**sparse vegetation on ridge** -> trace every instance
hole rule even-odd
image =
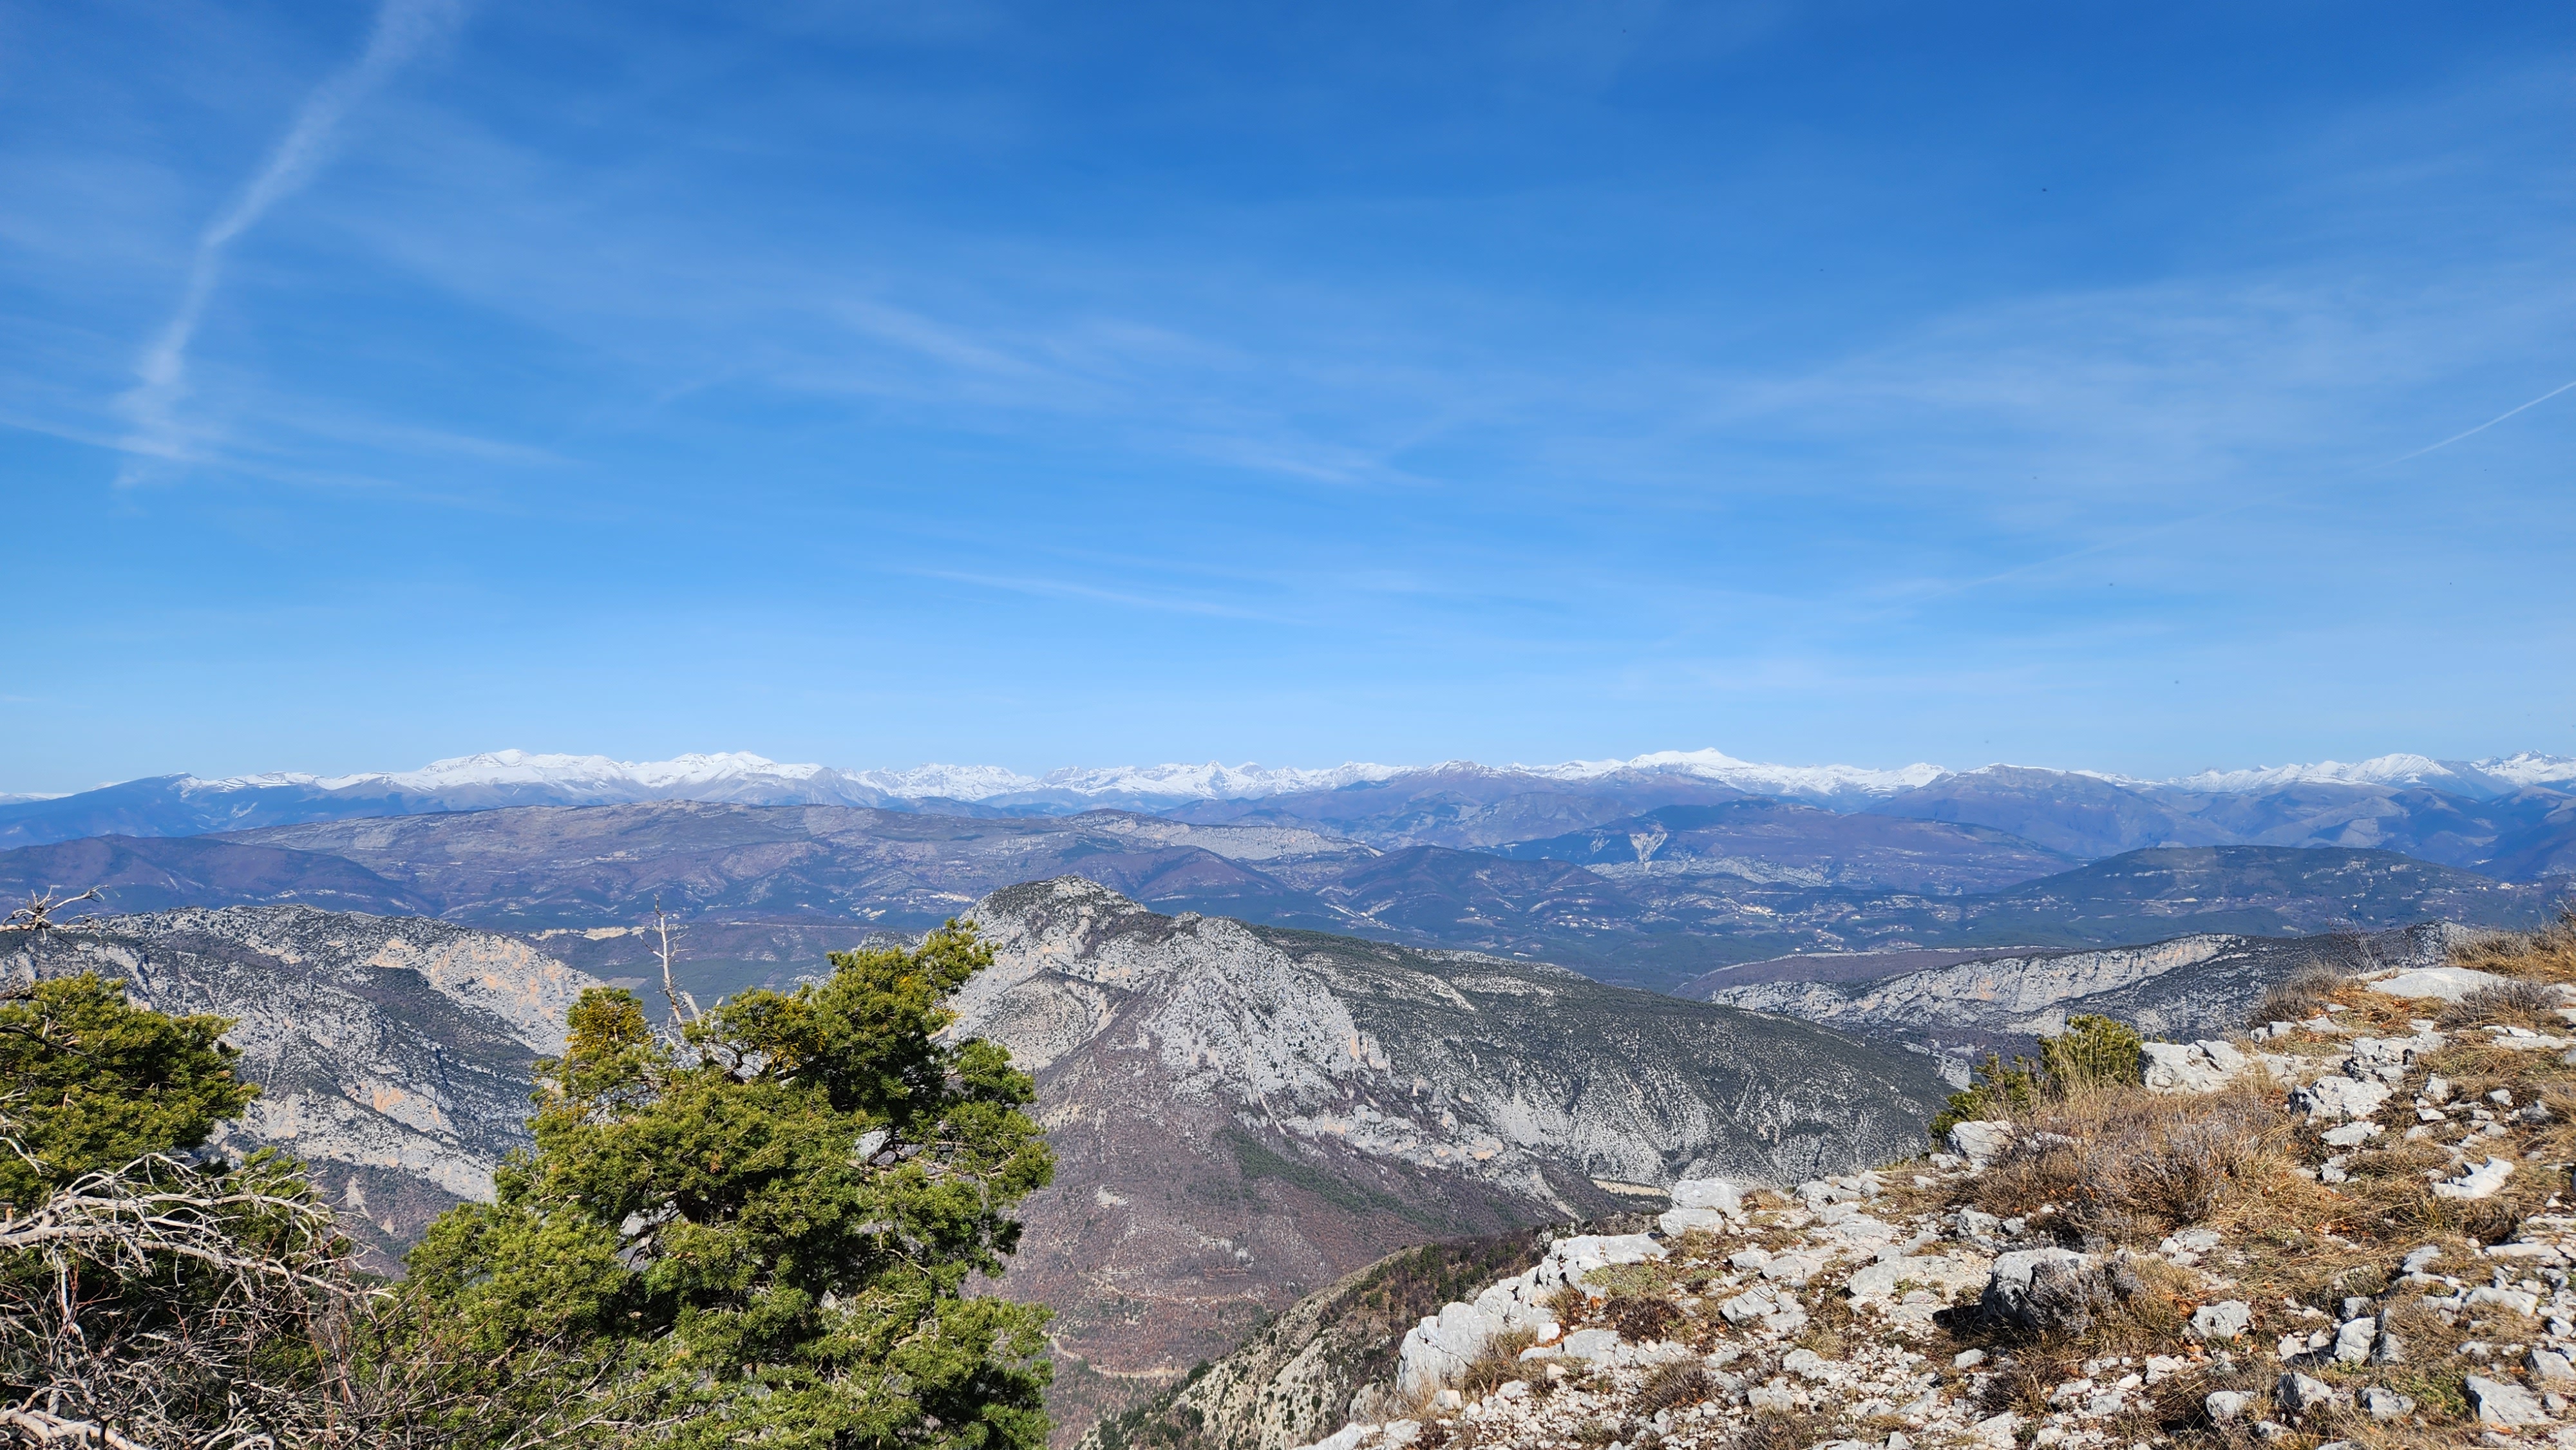
[[[1355,1425],[1324,1442],[1332,1450],[1393,1446],[1747,1450],[1751,1447],[2253,1446],[2414,1450],[2476,1442],[2539,1447],[2576,1441],[2576,1254],[2576,997],[2576,917],[2544,932],[2464,944],[2449,967],[2505,978],[2325,974],[2266,1004],[2259,1029],[2204,1060],[2244,1065],[2179,1088],[2118,1067],[2119,1024],[2077,1020],[2032,1060],[1995,1067],[1945,1112],[1971,1151],[1745,1197],[1740,1214],[1673,1218],[1655,1249],[1553,1296],[1535,1349],[1501,1339],[1409,1420]]]
[[[0,1215],[0,1444],[109,1446],[112,1450],[707,1445],[1033,1450],[1044,1442],[1042,1308],[963,1292],[971,1274],[997,1274],[1018,1236],[1011,1209],[1049,1177],[1052,1159],[1026,1112],[1033,1084],[990,1042],[942,1040],[950,997],[991,960],[970,929],[951,925],[914,949],[836,953],[830,978],[792,993],[747,992],[658,1034],[630,993],[593,989],[573,1009],[569,1050],[541,1066],[535,1149],[504,1171],[498,1203],[460,1208],[436,1223],[398,1284],[368,1283],[297,1165],[265,1154],[239,1165],[190,1153],[255,1091],[233,1079],[222,1018],[171,1018],[125,1002],[118,985],[78,976],[23,985],[0,1009],[0,1132],[16,1165]]]

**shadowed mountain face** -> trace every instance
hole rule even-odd
[[[2266,935],[2318,932],[2346,926],[2377,930],[2433,919],[2494,926],[2535,926],[2549,918],[2560,894],[2546,885],[2516,886],[2389,852],[2232,846],[2134,852],[2014,887],[1966,905],[1960,917],[1991,940],[2092,942],[2135,941],[2157,934],[2139,928],[2159,922],[2186,924],[2194,930]]]
[[[94,887],[108,894],[102,910],[131,913],[199,905],[247,905],[290,901],[326,909],[398,914],[431,914],[428,900],[342,857],[208,837],[143,839],[105,836],[0,853],[0,891],[20,898],[46,892],[71,893]]]
[[[2219,824],[2195,821],[2188,811],[2136,789],[2078,774],[2020,767],[1992,767],[1976,772],[1950,776],[1868,807],[1868,814],[1981,826],[1999,830],[2078,860],[2158,846],[2219,844],[2232,839]]]
[[[1785,1182],[1914,1149],[1942,1090],[1924,1062],[1800,1024],[1605,986],[1554,968],[1152,911],[1098,885],[1071,877],[1000,891],[974,910],[998,962],[966,989],[958,1030],[998,1039],[1039,1076],[1039,1107],[1061,1161],[1057,1185],[1032,1201],[1010,1286],[1059,1307],[1058,1345],[1115,1375],[1173,1375],[1235,1343],[1260,1318],[1400,1244],[1607,1212],[1622,1201],[1593,1180],[1659,1185],[1696,1173]]]
[[[1709,806],[1671,806],[1583,831],[1498,848],[1513,859],[1571,861],[1620,882],[1716,875],[1773,884],[1819,887],[1880,888],[1947,894],[1994,889],[2064,870],[2077,860],[1989,827],[1830,812],[1816,807],[1750,798]]]
[[[1169,811],[1170,818],[1211,823],[1254,821],[1298,824],[1380,847],[1433,845],[1456,848],[1490,847],[1588,830],[1665,805],[1709,805],[1751,799],[1745,792],[1713,782],[1654,772],[1620,771],[1578,780],[1557,780],[1463,764],[1408,772],[1385,781],[1247,800],[1198,802]]]
[[[1194,823],[1266,822],[1295,825],[1385,850],[1421,845],[1514,852],[1602,864],[1588,837],[1670,809],[1762,800],[1771,818],[1726,868],[1763,880],[1782,870],[1811,885],[1910,885],[1919,890],[1993,889],[2018,848],[2080,861],[2145,848],[2235,844],[2388,850],[2515,880],[2576,871],[2576,784],[2560,759],[2527,755],[2478,763],[2393,756],[2351,767],[2298,767],[2149,782],[2002,764],[1965,772],[1794,770],[1704,758],[1646,758],[1599,774],[1457,763],[1391,772],[1365,766],[1320,773],[1177,767],[1068,773],[1051,784],[975,768],[856,774],[726,755],[629,766],[601,759],[504,754],[440,762],[416,772],[322,780],[291,775],[211,782],[182,776],[132,781],[53,800],[0,797],[0,849],[102,835],[178,836],[350,819],[533,806],[596,806],[672,800],[760,806],[864,807],[976,820],[1136,810]],[[1935,827],[1917,840],[1880,840],[1830,824],[1849,812]],[[1861,858],[1893,847],[1922,877],[1909,884]],[[2006,849],[1979,865],[1978,836]],[[1684,851],[1673,859],[1726,856]]]
[[[2493,783],[2495,790],[2438,790],[2421,786],[2299,781],[2245,791],[2192,790],[2140,782],[2113,782],[2074,773],[2000,766],[1950,776],[1868,805],[1867,813],[1992,827],[2081,860],[2159,846],[2247,845],[2385,850],[2515,881],[2576,870],[2576,798],[2565,789]]]

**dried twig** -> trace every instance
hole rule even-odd
[[[54,913],[83,901],[105,901],[105,894],[101,888],[93,886],[77,895],[62,897],[49,890],[31,894],[26,904],[9,912],[5,918],[0,918],[0,932],[40,933],[51,930],[94,930],[101,919],[97,913],[85,913],[68,921],[55,921]]]
[[[668,934],[668,920],[657,895],[654,902],[654,920],[659,939],[658,957],[661,965],[664,990],[675,1020],[685,1025],[694,1025],[702,1015],[692,997],[677,986],[674,968],[674,958]]]

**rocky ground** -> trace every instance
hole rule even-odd
[[[2134,1072],[2059,1084],[1949,1132],[1946,1153],[1774,1191],[1685,1181],[1653,1232],[1562,1236],[1536,1262],[1424,1317],[1404,1335],[1391,1376],[1357,1391],[1345,1412],[1214,1421],[1185,1388],[1158,1417],[1131,1417],[1098,1433],[1139,1444],[1207,1443],[1244,1450],[1528,1447],[1532,1450],[1775,1450],[2007,1446],[2576,1447],[2576,1218],[2567,1180],[2576,1145],[2576,926],[2461,948],[2447,967],[2293,983],[2267,998],[2264,1022],[2230,1038],[2148,1046]],[[1248,1404],[1285,1395],[1286,1376],[1229,1393]],[[1221,1363],[1201,1384],[1241,1379]]]

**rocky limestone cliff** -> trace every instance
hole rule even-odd
[[[1944,1153],[1663,1215],[1648,1235],[1623,1222],[1545,1245],[1496,1245],[1497,1271],[1398,1332],[1370,1309],[1398,1267],[1392,1259],[1291,1310],[1261,1337],[1160,1400],[1099,1426],[1082,1450],[1563,1450],[1584,1445],[1637,1450],[1959,1450],[2290,1447],[2563,1449],[2576,1442],[2576,1226],[2569,1175],[2576,1106],[2576,933],[2560,930],[2554,950],[2361,973],[2333,988],[2314,1016],[2191,1045],[2210,1059],[2196,1081],[2160,1081],[2154,1069],[2183,1045],[2148,1043],[2137,1083],[2095,1082],[2002,1119],[1958,1124]]]
[[[2316,964],[2338,971],[2431,965],[2443,960],[2451,945],[2474,935],[2452,925],[2434,924],[2366,935],[2296,939],[2197,934],[2137,947],[2001,955],[1859,980],[1772,980],[1733,985],[1717,972],[1694,984],[1707,1000],[1811,1021],[1858,1033],[1887,1034],[1936,1056],[1946,1076],[1964,1087],[1970,1057],[1990,1050],[2027,1051],[2038,1036],[2061,1031],[2070,1015],[2096,1013],[2132,1023],[2149,1035],[2183,1040],[2223,1033],[2237,1026],[2272,985]]]
[[[1001,1040],[1039,1079],[1039,1110],[1061,1160],[1057,1185],[1030,1202],[1027,1234],[1005,1289],[1058,1307],[1058,1346],[1098,1373],[1150,1388],[1233,1346],[1260,1320],[1400,1245],[1607,1213],[1683,1176],[1714,1173],[1784,1183],[1913,1149],[1942,1089],[1923,1064],[1804,1024],[1605,986],[1557,968],[1154,912],[1087,880],[1069,877],[994,892],[973,911],[997,962],[964,991],[957,1030]],[[1130,1397],[1096,1384],[1093,1411]],[[1086,1407],[1059,1403],[1059,1419],[1078,1430]]]
[[[592,979],[516,939],[420,918],[378,917],[281,906],[169,911],[108,919],[94,932],[57,933],[5,960],[7,977],[62,976],[92,970],[127,982],[131,999],[163,1011],[213,1013],[237,1019],[226,1040],[243,1050],[242,1074],[264,1089],[245,1116],[217,1141],[230,1152],[271,1145],[310,1163],[351,1227],[381,1256],[397,1251],[449,1204],[491,1198],[493,1169],[510,1149],[525,1145],[533,1060],[562,1049],[566,1011]]]

